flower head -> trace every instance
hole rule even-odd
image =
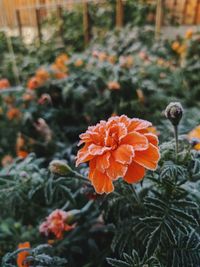
[[[120,84],[116,81],[112,81],[108,82],[108,88],[111,90],[119,90],[120,88]]]
[[[39,87],[43,84],[43,81],[39,78],[35,76],[36,77],[33,77],[29,80],[27,85],[28,89],[33,90],[37,89]]]
[[[200,125],[198,126],[191,131],[190,131],[188,135],[188,139],[193,142],[194,146],[192,147],[197,150],[200,150]]]
[[[69,212],[66,212],[58,209],[54,211],[53,211],[40,226],[39,229],[40,233],[41,233],[48,237],[53,234],[57,239],[62,239],[64,232],[74,229],[75,225],[69,225],[67,221],[68,221],[71,215]]]
[[[8,80],[6,79],[0,79],[0,89],[5,89],[10,87],[10,84]]]
[[[84,144],[83,148],[80,149],[77,156],[77,160],[76,164],[77,166],[81,163],[89,161],[89,178],[95,189],[99,194],[112,192],[114,190],[113,181],[121,177],[128,183],[134,183],[139,181],[144,177],[146,169],[155,170],[157,166],[160,156],[158,146],[158,139],[156,135],[148,132],[148,128],[153,124],[147,121],[138,119],[131,119],[124,115],[120,116],[112,117],[107,121],[102,121],[95,126],[90,126],[86,132],[80,135],[81,140],[79,145]]]
[[[25,263],[26,258],[30,255],[28,251],[21,251],[23,252],[19,252],[17,258],[17,266],[20,267],[29,267],[30,265],[29,263]],[[21,243],[18,245],[18,249],[22,249],[26,248],[29,249],[30,247],[30,243],[28,242],[24,242],[26,243]]]
[[[17,108],[12,107],[12,108],[9,109],[6,114],[7,118],[10,120],[16,119],[16,120],[20,119],[21,115],[21,113],[19,109]]]

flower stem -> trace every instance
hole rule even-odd
[[[178,157],[178,151],[179,147],[178,140],[178,126],[176,125],[174,125],[174,129],[175,143],[175,147],[176,161]]]

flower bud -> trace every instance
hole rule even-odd
[[[72,171],[72,170],[69,165],[68,165],[66,161],[62,160],[54,160],[50,162],[49,167],[50,172],[54,174],[61,175],[65,175]]]
[[[178,102],[172,102],[166,107],[165,111],[165,115],[171,122],[174,126],[178,126],[179,123],[181,119],[183,114],[183,110],[182,105]]]

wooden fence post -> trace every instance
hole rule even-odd
[[[161,32],[161,28],[163,20],[163,13],[164,15],[163,8],[163,1],[161,0],[157,0],[156,16],[155,32],[155,37],[158,38],[159,38]]]
[[[123,1],[121,0],[117,0],[116,3],[116,27],[120,27],[119,28],[123,26],[124,18],[124,10]]]
[[[195,11],[194,19],[193,23],[196,24],[198,23],[198,20],[200,8],[200,0],[197,0]]]
[[[86,47],[89,44],[91,35],[90,28],[90,20],[89,11],[88,4],[87,0],[83,1],[83,22],[84,38],[84,42]]]
[[[183,11],[182,24],[186,23],[185,22],[185,18],[187,14],[187,12],[188,0],[185,0],[184,5]]]
[[[18,9],[17,8],[16,13],[17,24],[18,26],[19,34],[22,40],[23,37],[22,34],[22,25],[21,21],[20,10]]]
[[[62,41],[64,45],[63,31],[64,33],[63,26],[63,9],[61,5],[58,5],[57,9],[58,13],[59,21],[59,30],[60,36],[62,40]]]
[[[36,8],[35,10],[36,16],[36,22],[38,34],[38,36],[40,44],[41,44],[42,38],[41,26],[40,21],[40,8]]]

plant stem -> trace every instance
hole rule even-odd
[[[178,142],[178,127],[176,124],[174,127],[175,144],[175,149],[176,159],[177,161],[178,155],[178,151],[179,147]]]
[[[87,178],[76,171],[72,170],[72,174],[76,175],[75,176],[74,178],[76,178],[82,181],[87,184],[90,184]]]

